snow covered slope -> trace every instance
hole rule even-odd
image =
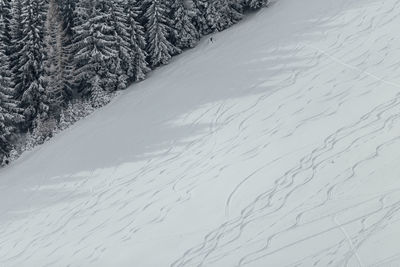
[[[112,103],[0,172],[0,266],[251,266],[400,266],[400,22],[400,0],[280,0],[235,27],[215,36],[214,44],[205,40],[195,49],[175,59],[172,64],[153,73],[150,78],[126,91]]]

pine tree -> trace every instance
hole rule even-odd
[[[21,108],[25,109],[24,113],[26,121],[25,126],[30,127],[34,119],[40,114],[42,118],[46,118],[48,111],[48,99],[44,88],[43,71],[43,62],[45,50],[44,39],[44,35],[45,29],[44,24],[46,16],[46,0],[25,0],[22,10],[22,49],[18,53],[18,65],[21,77],[20,75],[18,82],[15,86],[17,95],[17,98],[21,100]]]
[[[12,74],[12,82],[15,87],[21,87],[22,81],[22,72],[20,64],[20,58],[22,55],[23,41],[22,43],[23,37],[23,18],[22,14],[23,4],[23,0],[14,0],[12,7],[12,13],[13,15],[11,21],[11,39],[10,58],[9,56],[10,62],[10,67]],[[15,92],[15,96],[19,98],[22,94],[21,89],[16,88]]]
[[[199,33],[192,21],[191,13],[189,12],[189,8],[184,0],[174,0],[171,5],[171,17],[174,18],[173,23],[172,37],[172,41],[174,45],[181,49],[194,47],[198,41],[200,37]]]
[[[221,28],[223,17],[221,16],[222,14],[219,9],[221,9],[221,8],[220,4],[221,0],[217,0],[213,1],[210,1],[210,2],[206,10],[205,16],[207,25],[210,32],[215,32],[220,28]]]
[[[46,22],[46,28],[45,45],[46,51],[44,63],[44,77],[46,93],[49,98],[50,112],[54,118],[60,114],[60,108],[66,105],[66,101],[70,99],[72,94],[67,81],[65,65],[68,55],[65,55],[65,51],[64,47],[65,43],[65,36],[59,11],[59,7],[55,0],[50,0],[48,10]]]
[[[14,143],[15,135],[17,132],[18,126],[17,128],[18,123],[22,120],[22,116],[19,113],[20,110],[17,107],[16,102],[12,98],[12,92],[7,84],[9,82],[3,77],[5,76],[0,76],[0,165],[2,165],[4,161],[9,155],[9,154],[14,147]],[[0,70],[0,75],[3,75],[4,69],[2,66]],[[0,59],[0,63],[4,63],[2,59]]]
[[[246,8],[253,9],[258,9],[262,7],[267,5],[269,2],[269,0],[244,0],[243,3]]]
[[[63,30],[65,34],[66,38],[66,42],[69,46],[70,43],[73,39],[73,34],[74,18],[76,5],[77,1],[75,0],[57,0],[57,3],[59,7],[59,11],[63,26]]]
[[[209,28],[213,31],[222,31],[236,23],[243,17],[237,9],[238,7],[233,5],[233,3],[228,0],[213,0],[209,5],[206,12],[206,18]]]
[[[128,16],[125,12],[125,3],[121,0],[117,0],[113,1],[107,1],[106,11],[108,11],[110,15],[109,22],[111,27],[114,34],[115,44],[115,48],[118,53],[114,60],[114,69],[110,70],[112,72],[116,75],[117,79],[117,90],[122,90],[127,88],[128,84],[129,77],[129,73],[132,68],[133,63],[130,51],[130,41],[128,20]]]
[[[208,0],[193,0],[193,14],[194,12],[193,19],[193,24],[201,35],[205,35],[210,33],[213,32],[209,28],[207,22],[206,16],[206,12],[208,7]]]
[[[75,18],[75,12],[77,0],[57,0],[59,11],[59,18],[62,22],[62,27],[63,39],[62,37],[63,63],[64,89],[68,95],[68,100],[71,100],[73,94],[75,93],[73,84],[74,68],[73,43],[74,38],[73,33],[73,29]]]
[[[17,107],[17,102],[13,99],[12,82],[11,78],[10,65],[7,54],[7,45],[5,41],[7,39],[6,35],[8,30],[6,25],[4,16],[0,16],[0,166],[5,162],[13,148],[13,142],[14,136],[17,131],[18,123],[22,120],[22,116],[20,115],[20,111]]]
[[[145,0],[146,7],[144,15],[144,18],[146,26],[147,45],[148,61],[153,68],[158,66],[162,64],[167,64],[172,56],[180,52],[180,50],[171,43],[168,39],[172,31],[172,23],[167,16],[169,11],[164,0]]]
[[[242,12],[243,7],[239,0],[193,0],[196,15],[193,21],[198,30],[204,35],[214,32],[223,30],[231,26],[241,20],[243,16]]]
[[[130,56],[132,64],[131,63],[130,67],[127,72],[132,81],[139,81],[145,79],[146,73],[150,71],[146,60],[147,54],[145,50],[146,48],[146,43],[144,29],[140,22],[140,6],[138,0],[128,0],[126,4],[127,24],[129,40],[128,39]]]
[[[88,0],[80,0],[77,6],[76,13],[77,19],[73,30],[75,35],[74,46],[76,76],[76,82],[82,94],[92,99],[94,107],[101,106],[108,102],[108,93],[117,89],[118,82],[118,77],[114,72],[116,59],[119,54],[115,45],[116,41],[114,33],[114,28],[111,24],[110,14],[106,8],[108,6],[106,0],[100,0],[96,1]]]
[[[244,16],[243,12],[244,10],[242,3],[241,4],[239,0],[227,0],[228,16],[232,24],[235,24],[242,20]]]
[[[90,26],[89,19],[91,18],[92,8],[93,4],[91,0],[79,0],[76,5],[74,12],[74,25],[72,29],[73,35],[73,40],[70,42],[72,43],[70,48],[72,53],[70,53],[75,55],[73,63],[74,67],[74,86],[77,90],[81,92],[85,90],[85,88],[89,86],[88,80],[92,74],[89,68],[83,69],[81,68],[87,67],[90,58],[89,51],[86,46],[85,42],[93,42],[91,37],[90,30]],[[89,94],[91,90],[87,90],[83,93]],[[78,53],[80,54],[78,58]]]
[[[12,40],[11,35],[11,30],[12,10],[12,5],[11,0],[0,0],[0,19],[2,22],[0,23],[4,24],[0,27],[3,27],[2,32],[3,30],[2,35],[3,35],[2,40],[0,40],[4,44],[6,51],[6,55],[8,55],[11,53],[11,49],[10,51],[12,45],[11,40]]]
[[[206,17],[207,11],[209,4],[209,0],[193,0],[193,11],[194,9],[193,23],[201,35],[205,35],[210,33],[213,31],[209,28]]]

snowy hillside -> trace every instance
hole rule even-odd
[[[206,39],[196,48],[176,58],[170,65],[153,72],[149,79],[125,91],[112,103],[22,158],[0,172],[0,266],[302,266],[400,266],[400,69],[400,2],[395,0],[280,0],[241,23],[215,36],[213,43]]]

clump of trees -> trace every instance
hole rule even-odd
[[[109,102],[113,92],[124,89],[131,83],[145,79],[148,72],[157,67],[168,63],[172,57],[189,48],[193,48],[203,35],[226,29],[241,20],[245,11],[260,8],[268,4],[268,0],[0,0],[0,165],[6,164],[23,150],[43,142],[56,132],[64,129],[77,120]]]

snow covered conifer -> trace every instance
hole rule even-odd
[[[2,40],[1,40],[5,46],[7,56],[10,52],[11,46],[11,30],[12,10],[12,5],[11,0],[0,0],[0,19],[2,22],[0,23],[4,24],[0,27],[3,27],[2,32]]]
[[[64,85],[66,90],[68,94],[74,94],[73,82],[74,68],[73,49],[72,51],[74,35],[73,34],[73,29],[75,18],[75,10],[77,2],[76,0],[57,0],[59,12],[59,19],[62,23],[62,31],[63,35],[62,42],[63,64]]]
[[[197,29],[201,35],[205,35],[211,33],[212,31],[209,27],[207,22],[206,15],[209,4],[209,0],[193,0],[193,8],[194,12],[193,21],[194,25]]]
[[[77,19],[73,28],[75,37],[74,39],[75,73],[76,83],[83,95],[92,99],[94,106],[103,106],[108,100],[108,96],[109,92],[116,90],[118,83],[118,76],[114,73],[115,67],[115,60],[119,55],[116,45],[116,39],[114,33],[114,29],[112,25],[109,10],[105,9],[108,5],[106,0],[100,0],[96,1],[88,0],[80,0],[77,6],[76,13]]]
[[[162,64],[167,64],[173,55],[177,54],[180,50],[171,43],[168,39],[172,31],[170,19],[168,16],[168,9],[165,1],[161,0],[145,0],[146,8],[145,12],[144,17],[146,24],[147,47],[148,59],[151,67],[156,67]]]
[[[115,47],[117,54],[114,60],[114,65],[112,71],[116,75],[117,79],[117,90],[122,90],[127,88],[129,78],[128,73],[132,68],[133,62],[131,57],[130,46],[130,41],[128,19],[128,15],[125,11],[125,3],[121,0],[117,0],[113,1],[108,1],[106,2],[108,6],[104,9],[107,13],[107,9],[110,15],[109,22],[112,29],[113,34],[115,41]]]
[[[262,7],[267,5],[269,1],[270,0],[244,0],[244,5],[246,8],[253,9],[258,9]]]
[[[48,10],[46,24],[45,48],[46,50],[44,65],[44,80],[46,84],[46,94],[48,94],[50,109],[53,117],[57,117],[60,113],[60,109],[67,101],[71,94],[71,93],[67,85],[65,71],[65,63],[68,55],[65,55],[64,42],[65,36],[61,20],[59,16],[59,7],[55,0],[50,0]]]
[[[19,74],[20,76],[16,85],[17,98],[21,100],[21,107],[25,109],[24,113],[26,121],[25,125],[29,127],[36,116],[41,113],[43,118],[47,116],[48,110],[47,96],[44,88],[43,71],[43,62],[45,51],[44,39],[46,11],[46,0],[25,0],[22,9],[22,47],[17,56],[18,60]]]
[[[234,3],[227,0],[215,0],[210,2],[206,11],[206,18],[209,28],[213,31],[222,31],[236,23],[243,17],[236,8],[238,7],[232,4]]]
[[[231,24],[235,24],[241,20],[243,19],[243,8],[244,10],[242,3],[239,2],[239,0],[226,0],[227,4],[227,12],[229,19],[231,22]]]
[[[65,33],[67,41],[67,44],[69,44],[69,41],[72,41],[73,36],[74,16],[75,8],[77,1],[75,0],[57,0],[57,1],[59,8],[60,17],[62,21],[64,33]]]
[[[146,60],[147,55],[146,50],[146,42],[144,30],[143,26],[140,23],[140,6],[138,0],[127,0],[126,6],[127,22],[129,41],[129,51],[131,55],[132,64],[128,70],[128,75],[132,81],[139,81],[144,79],[146,74],[149,70],[148,64]]]
[[[13,138],[17,130],[18,123],[22,120],[22,116],[20,115],[20,111],[17,106],[17,102],[13,98],[11,74],[9,62],[7,54],[7,45],[5,41],[5,37],[7,30],[5,24],[5,18],[0,15],[0,165],[2,165],[13,149]]]
[[[179,48],[181,49],[194,47],[200,38],[199,33],[192,21],[192,16],[190,15],[189,8],[184,0],[174,0],[171,9],[172,9],[171,16],[173,19],[172,42]]]
[[[23,47],[22,38],[23,40],[23,19],[22,14],[23,0],[14,0],[12,7],[12,14],[13,14],[10,25],[11,33],[11,44],[9,56],[10,69],[12,73],[12,81],[15,87],[20,87],[22,80],[22,72],[20,64],[21,51]],[[17,95],[17,89],[14,96],[19,96],[22,94]]]

